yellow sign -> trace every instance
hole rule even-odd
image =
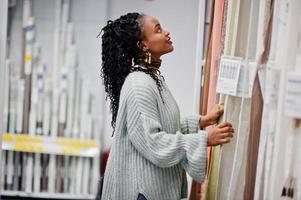
[[[83,140],[72,138],[55,137],[55,138],[47,136],[37,136],[25,134],[11,134],[7,133],[3,135],[3,143],[2,145],[4,150],[10,150],[24,152],[40,153],[62,155],[78,156],[87,157],[93,157],[98,155],[99,151],[99,146],[95,140]]]

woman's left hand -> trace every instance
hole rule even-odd
[[[217,104],[215,104],[212,108],[207,115],[201,117],[200,122],[200,127],[203,128],[207,127],[208,126],[216,124],[219,118],[223,113],[224,110],[223,107]]]

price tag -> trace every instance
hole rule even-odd
[[[237,93],[237,89],[239,78],[240,70],[242,63],[242,58],[234,57],[228,57],[222,56],[220,63],[218,76],[217,87],[217,93],[220,93],[235,96]]]

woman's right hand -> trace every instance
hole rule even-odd
[[[207,145],[210,146],[215,146],[227,143],[229,143],[231,138],[233,137],[234,130],[231,123],[225,122],[216,126],[208,131],[208,140]]]

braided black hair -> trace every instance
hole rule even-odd
[[[101,76],[104,82],[105,90],[107,94],[106,98],[111,99],[110,106],[112,114],[112,119],[111,124],[114,130],[115,129],[117,113],[118,112],[120,92],[125,79],[130,72],[138,70],[143,71],[151,76],[155,80],[161,95],[162,88],[160,80],[158,78],[152,71],[148,64],[143,61],[145,56],[141,49],[138,47],[137,42],[142,40],[143,35],[142,34],[140,21],[145,14],[133,13],[129,13],[122,16],[114,21],[109,20],[106,26],[104,26],[98,36],[103,32],[102,37],[102,61]],[[135,69],[132,67],[136,64],[146,66],[146,70],[141,68]],[[135,62],[139,61],[139,63]]]

